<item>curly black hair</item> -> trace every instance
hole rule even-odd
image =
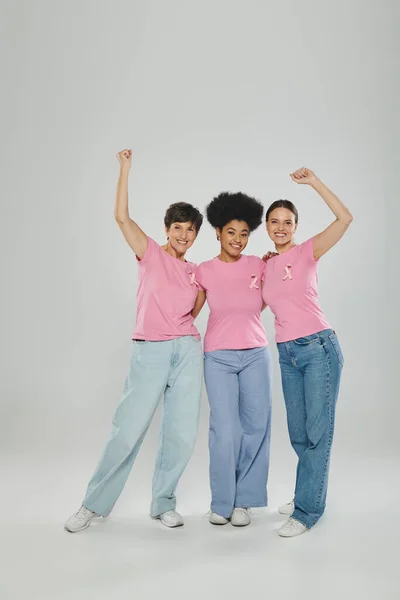
[[[262,221],[263,210],[263,206],[259,201],[241,192],[235,193],[223,192],[216,196],[206,208],[206,213],[207,219],[212,227],[221,229],[228,223],[233,220],[243,221],[247,223],[251,232],[258,228]]]

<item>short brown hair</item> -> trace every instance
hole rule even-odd
[[[198,209],[190,204],[183,202],[178,202],[170,205],[165,214],[164,220],[164,224],[167,229],[169,229],[173,223],[183,223],[190,222],[196,230],[197,235],[203,222],[203,216]]]

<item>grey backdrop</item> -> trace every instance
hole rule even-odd
[[[397,320],[393,292],[398,214],[394,172],[398,82],[395,77],[397,16],[394,3],[351,0],[334,2],[186,1],[39,2],[2,1],[1,224],[2,293],[0,438],[3,493],[0,501],[9,518],[63,521],[77,507],[104,444],[127,372],[135,314],[137,270],[134,258],[112,217],[118,169],[115,153],[125,147],[134,149],[130,193],[131,215],[149,235],[163,242],[163,212],[171,202],[188,201],[202,209],[221,190],[241,190],[260,198],[266,206],[281,196],[297,203],[301,218],[297,238],[301,242],[330,224],[332,215],[312,189],[292,183],[287,173],[303,165],[310,167],[340,196],[354,214],[354,221],[342,242],[320,261],[320,303],[339,335],[346,361],[338,409],[331,487],[332,503],[348,498],[387,507],[397,474],[399,401],[396,353]],[[295,461],[287,436],[271,313],[263,316],[275,361],[273,438],[270,486],[271,505],[291,499]],[[179,507],[188,514],[208,511],[207,401],[204,395],[200,430],[195,453],[179,487]],[[158,413],[114,514],[128,516],[147,512],[159,421]],[[207,222],[188,257],[197,262],[214,257],[219,247]],[[247,252],[259,255],[272,248],[263,226],[250,239]],[[388,470],[382,486],[374,489],[373,480],[384,464]],[[201,332],[205,331],[207,308],[197,321]],[[341,482],[340,499],[334,491]]]

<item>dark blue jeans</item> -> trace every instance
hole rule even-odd
[[[295,492],[295,510],[292,516],[310,528],[315,525],[325,510],[327,490],[330,455],[334,429],[335,410],[343,362],[343,355],[335,332],[331,328],[308,336],[287,342],[277,343],[278,348],[284,397],[286,406],[288,427],[291,444],[298,457],[298,461]]]

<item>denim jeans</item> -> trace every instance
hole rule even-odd
[[[122,398],[113,418],[113,428],[98,466],[89,484],[83,504],[87,508],[105,517],[109,514],[123,489],[129,474],[162,395],[164,395],[164,413],[160,436],[160,441],[153,479],[151,513],[153,517],[176,507],[175,489],[192,453],[198,428],[199,412],[201,393],[203,359],[200,341],[193,336],[185,336],[162,342],[134,341],[129,373]]]
[[[244,350],[222,350],[205,353],[204,366],[205,380],[210,408],[209,441],[210,463],[210,483],[212,495],[211,510],[226,518],[230,517],[234,507],[258,507],[267,505],[267,493],[266,488],[268,476],[271,420],[271,361],[270,352],[267,346]]]
[[[278,348],[284,397],[286,406],[288,427],[291,444],[298,457],[293,517],[310,529],[319,519],[325,510],[330,456],[334,429],[335,410],[343,362],[343,356],[335,331],[328,329],[309,336],[277,344]]]

